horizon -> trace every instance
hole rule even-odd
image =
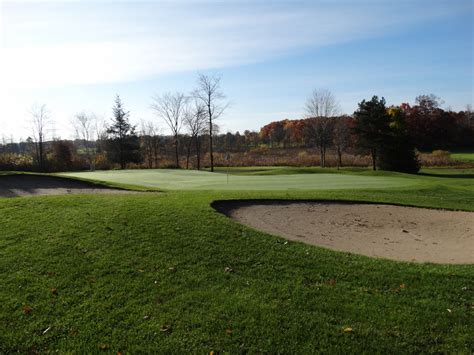
[[[56,135],[63,139],[75,138],[69,123],[74,115],[82,111],[93,112],[107,121],[110,117],[115,94],[119,94],[134,124],[151,120],[158,124],[162,134],[167,134],[164,123],[154,116],[150,106],[153,95],[177,91],[188,93],[194,88],[197,74],[202,72],[222,76],[222,89],[232,105],[218,122],[222,133],[258,129],[269,122],[303,117],[304,104],[313,89],[324,88],[330,90],[341,104],[341,113],[352,114],[357,108],[357,103],[374,95],[385,98],[388,105],[398,105],[403,102],[413,103],[416,96],[433,93],[445,102],[444,107],[458,111],[473,103],[473,6],[471,1],[348,1],[336,4],[327,1],[273,2],[251,2],[181,1],[177,3],[163,1],[121,2],[101,1],[42,1],[18,2],[6,0],[0,6],[1,51],[0,56],[0,98],[3,108],[0,118],[0,135],[24,140],[30,135],[28,110],[34,103],[47,105],[55,122]]]

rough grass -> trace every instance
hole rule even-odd
[[[287,241],[240,225],[215,212],[210,206],[211,201],[223,199],[277,198],[302,199],[348,199],[456,209],[474,210],[473,178],[458,178],[456,173],[440,177],[430,170],[431,176],[402,176],[417,183],[401,188],[280,191],[172,191],[158,195],[56,196],[6,199],[0,200],[1,229],[0,242],[0,353],[19,352],[56,352],[94,353],[100,351],[130,353],[196,353],[221,352],[242,353],[377,352],[403,353],[424,352],[470,353],[474,347],[472,332],[474,325],[474,265],[413,264],[368,258]]]

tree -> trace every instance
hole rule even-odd
[[[141,141],[142,149],[144,152],[144,157],[147,164],[149,168],[157,167],[158,165],[159,152],[160,142],[160,137],[158,134],[158,129],[153,122],[142,122],[141,127]]]
[[[132,162],[138,163],[140,161],[139,140],[135,132],[135,126],[131,125],[129,121],[129,112],[124,110],[122,102],[119,96],[117,95],[115,100],[115,104],[113,107],[113,116],[111,124],[106,131],[108,136],[107,143],[107,154],[111,162],[120,164],[121,169],[125,169],[127,163]]]
[[[441,108],[440,107],[444,102],[440,98],[433,94],[425,95],[427,94],[423,95],[420,95],[415,98],[416,105],[420,108],[423,113],[430,113],[437,109]]]
[[[58,140],[53,142],[52,147],[52,157],[54,164],[54,169],[60,171],[66,171],[71,169],[73,161],[72,148],[72,143],[69,141],[64,141]]]
[[[179,135],[183,122],[187,108],[188,98],[182,93],[177,92],[173,94],[167,93],[161,96],[155,96],[153,99],[153,103],[151,106],[159,117],[163,119],[170,129],[174,138],[175,156],[175,162],[176,168],[180,168],[179,161]]]
[[[205,106],[208,124],[210,161],[212,173],[214,170],[213,141],[213,137],[215,122],[223,113],[229,104],[221,102],[225,99],[225,95],[221,92],[220,83],[221,78],[217,76],[210,76],[203,74],[199,74],[197,82],[197,87],[193,92],[193,96],[201,102]]]
[[[369,101],[364,100],[358,104],[359,108],[354,114],[354,126],[353,130],[357,137],[357,144],[359,149],[370,152],[372,162],[373,170],[376,170],[377,162],[378,152],[384,141],[389,136],[389,128],[390,118],[387,112],[385,100],[382,96],[381,100],[377,96],[373,96],[371,100]]]
[[[76,135],[77,139],[82,140],[84,145],[85,153],[89,166],[90,170],[94,170],[95,150],[92,143],[96,128],[97,127],[96,122],[97,121],[95,115],[82,112],[75,115],[72,123],[75,130]]]
[[[342,167],[342,152],[349,146],[351,139],[351,125],[352,119],[348,116],[339,116],[341,117],[336,117],[334,121],[333,140],[334,147],[336,148],[337,158],[337,168]]]
[[[326,148],[331,142],[333,127],[333,117],[339,113],[339,106],[334,96],[330,91],[323,89],[316,89],[307,100],[305,107],[306,116],[310,119],[311,123],[309,127],[310,129],[310,133],[314,138],[316,144],[319,148],[320,152],[320,161],[321,167],[325,167]]]
[[[388,109],[388,113],[390,120],[390,130],[380,148],[378,165],[381,169],[395,171],[410,173],[417,173],[420,168],[420,164],[415,149],[414,145],[409,136],[405,120],[405,115],[403,111],[400,107],[391,107]]]
[[[184,124],[186,127],[190,136],[187,148],[186,170],[188,169],[191,146],[193,139],[195,143],[197,169],[200,170],[200,136],[205,132],[206,128],[207,119],[206,112],[206,108],[201,103],[196,100],[194,100],[193,106],[189,106],[184,118]]]
[[[32,118],[31,125],[32,123],[33,139],[35,144],[36,156],[36,161],[39,167],[40,172],[45,170],[45,151],[44,146],[46,134],[49,127],[52,122],[50,118],[50,112],[45,105],[38,105],[36,104],[31,107],[30,112]]]
[[[453,118],[450,113],[440,108],[442,100],[432,94],[430,95],[421,95],[415,98],[416,105],[411,107],[407,104],[402,104],[401,107],[405,114],[408,131],[414,142],[416,142],[416,147],[421,150],[448,149],[455,144],[458,139],[455,124]]]

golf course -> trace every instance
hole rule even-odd
[[[418,175],[353,169],[262,167],[257,168],[219,168],[216,172],[155,169],[63,173],[51,175],[18,174],[17,180],[26,179],[21,191],[9,188],[8,173],[0,176],[0,189],[7,192],[0,199],[0,353],[190,353],[309,353],[320,352],[343,353],[471,353],[474,346],[474,264],[470,262],[451,263],[395,260],[390,257],[370,257],[358,252],[343,251],[262,231],[232,219],[217,206],[226,206],[228,201],[266,204],[276,201],[334,204],[374,204],[372,208],[411,206],[415,210],[462,214],[465,227],[460,235],[465,242],[464,253],[468,257],[474,253],[474,231],[470,217],[474,210],[474,169],[422,169]],[[413,230],[403,227],[400,236],[410,237]]]

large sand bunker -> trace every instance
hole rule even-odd
[[[467,264],[474,263],[474,212],[451,211],[377,204],[371,204],[332,202],[257,201],[222,201],[214,204],[215,208],[237,221],[253,228],[290,239],[341,251],[351,252],[368,256],[407,261],[458,264]]]
[[[35,195],[50,195],[73,194],[83,193],[87,194],[104,193],[132,193],[130,191],[115,189],[77,180],[57,177],[25,174],[16,174],[12,175],[0,175],[0,197],[32,196]]]

